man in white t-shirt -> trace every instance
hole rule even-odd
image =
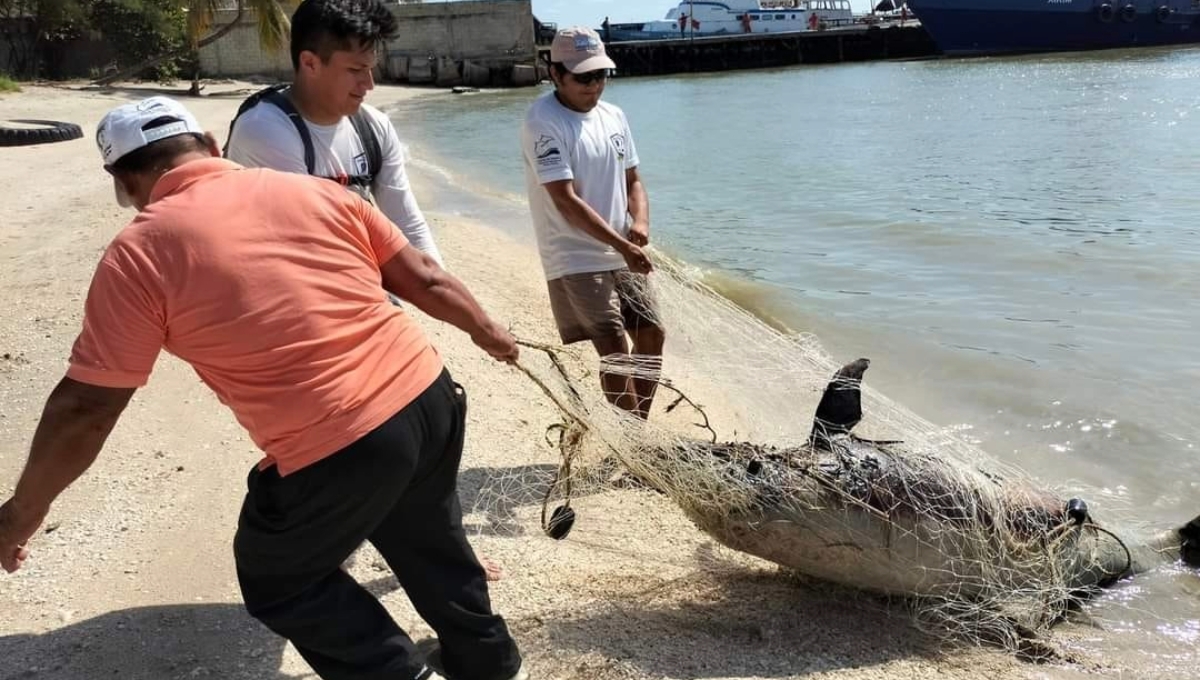
[[[556,90],[537,99],[527,113],[521,132],[528,196],[539,251],[561,340],[566,344],[590,340],[608,367],[623,362],[627,370],[601,371],[602,388],[610,402],[646,419],[653,399],[665,336],[647,275],[654,267],[642,247],[649,243],[649,202],[638,172],[639,161],[628,122],[622,109],[601,99],[610,69],[616,68],[595,31],[584,27],[560,29],[550,47],[550,75]],[[632,341],[632,358],[626,334]]]
[[[231,126],[224,155],[240,165],[316,175],[340,182],[375,203],[414,246],[444,264],[427,223],[417,203],[405,169],[404,148],[391,121],[381,111],[363,102],[366,95],[374,86],[373,71],[377,63],[376,50],[397,33],[396,18],[382,0],[304,0],[292,16],[290,49],[295,72],[291,86],[268,88],[246,102]]]

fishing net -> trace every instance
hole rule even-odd
[[[494,535],[511,536],[532,550],[547,551],[574,540],[596,540],[586,530],[570,526],[580,504],[629,486],[666,497],[699,528],[722,545],[813,577],[871,593],[900,597],[912,606],[918,626],[929,632],[1018,648],[1053,625],[1076,595],[1127,572],[1133,559],[1119,540],[1093,522],[1085,507],[1048,491],[1019,470],[992,459],[948,429],[927,422],[852,377],[830,381],[852,357],[834,360],[811,335],[784,332],[742,309],[705,284],[700,273],[657,256],[655,273],[644,280],[667,334],[664,360],[643,356],[597,358],[590,346],[525,343],[520,366],[562,419],[548,424],[546,454],[537,474],[495,475],[485,480],[468,512]],[[648,421],[612,406],[600,388],[600,372],[654,383],[658,387]],[[861,390],[862,421],[852,428],[813,428],[813,416],[829,385],[834,400]],[[654,526],[631,522],[606,533],[612,543],[632,533],[657,531]]]

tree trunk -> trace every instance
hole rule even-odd
[[[233,21],[197,42],[195,46],[189,44],[180,48],[144,61],[136,65],[93,81],[92,84],[102,86],[130,78],[147,69],[158,65],[166,61],[184,56],[194,49],[198,56],[200,49],[223,37],[240,24],[245,12],[244,0],[239,0],[237,7],[237,14]]]
[[[191,86],[188,92],[189,96],[196,97],[200,96],[202,88],[200,84],[201,72],[201,67],[199,61],[199,55],[197,51],[193,56],[195,60],[195,66]]]

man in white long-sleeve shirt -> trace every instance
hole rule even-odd
[[[376,50],[396,34],[396,20],[382,0],[304,0],[292,16],[290,49],[295,72],[293,83],[285,88],[272,88],[239,113],[231,127],[224,154],[237,164],[321,176],[343,184],[372,201],[404,234],[408,241],[443,266],[443,260],[412,190],[405,168],[404,148],[391,121],[377,109],[363,102],[366,94],[374,87],[373,71],[377,62]]]
[[[366,95],[374,86],[373,72],[378,60],[377,51],[397,32],[397,21],[383,0],[303,0],[291,18],[290,53],[296,73],[290,86],[267,88],[246,101],[233,121],[225,149],[225,157],[239,165],[321,176],[339,182],[375,204],[385,216],[401,230],[409,243],[432,258],[440,266],[445,266],[430,229],[418,205],[406,174],[404,148],[391,121],[379,110],[363,102]],[[489,581],[501,578],[501,567],[485,555],[479,555]],[[393,304],[401,302],[389,292]]]

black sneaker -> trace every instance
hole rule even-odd
[[[430,648],[426,655],[425,663],[431,674],[419,676],[417,680],[446,680],[444,668],[441,662],[441,650],[435,639],[417,644],[418,649],[423,651],[423,648]],[[529,675],[526,670],[522,667],[517,673],[507,680],[529,680]]]

